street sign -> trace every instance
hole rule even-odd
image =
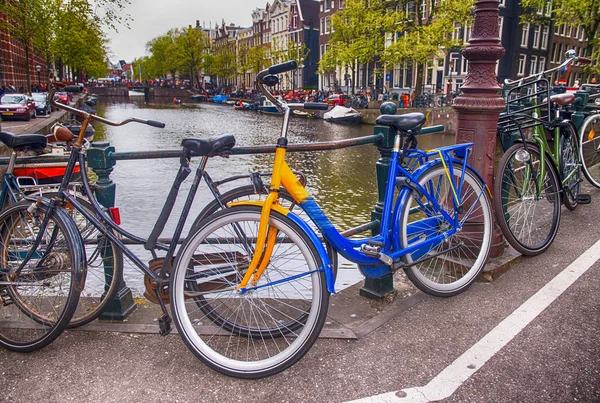
[[[385,75],[387,76],[386,77],[385,80],[389,82],[390,80],[391,82],[391,77],[389,73]]]

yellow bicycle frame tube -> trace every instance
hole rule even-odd
[[[247,287],[248,282],[252,279],[252,283],[255,287],[260,277],[268,265],[275,243],[277,232],[274,228],[269,229],[268,224],[270,212],[279,197],[279,190],[282,183],[292,196],[296,202],[300,203],[309,197],[308,193],[294,174],[285,161],[286,149],[282,147],[276,149],[273,173],[272,175],[269,194],[262,207],[256,246],[254,255],[247,271],[244,277],[237,288],[239,290]]]

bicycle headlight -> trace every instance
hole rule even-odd
[[[524,149],[519,149],[515,155],[515,159],[520,162],[524,162],[529,161],[530,157],[530,155],[528,151]]]

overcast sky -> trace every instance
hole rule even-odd
[[[131,4],[126,9],[133,19],[130,25],[130,29],[121,26],[118,33],[107,31],[107,36],[111,41],[109,46],[112,54],[110,58],[113,62],[120,60],[130,61],[134,58],[146,55],[145,44],[152,39],[164,34],[171,28],[180,28],[195,24],[197,19],[208,27],[210,22],[214,28],[215,21],[219,23],[224,19],[227,24],[234,23],[241,26],[250,26],[252,22],[251,12],[258,7],[264,8],[268,0],[131,0]]]

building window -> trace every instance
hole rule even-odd
[[[551,62],[554,63],[555,63],[556,59],[557,48],[557,44],[555,41],[552,46],[551,58]]]
[[[571,37],[572,30],[572,26],[570,24],[566,29],[566,35],[567,37]]]
[[[531,56],[530,69],[530,73],[528,74],[532,75],[536,73],[537,71],[537,56],[533,55]]]
[[[338,9],[343,9],[344,7],[345,0],[339,0],[338,3]]]
[[[526,24],[528,25],[523,25],[522,28],[521,43],[520,43],[522,47],[527,47],[529,35],[529,32],[530,24]]]
[[[329,11],[331,8],[331,0],[325,0],[325,11]]]
[[[499,5],[500,7],[504,7],[505,5],[505,0],[500,0],[500,4]]]
[[[540,57],[539,59],[538,68],[538,72],[541,73],[545,70],[546,58],[544,57]]]
[[[465,27],[464,34],[464,42],[467,43],[470,41],[472,28],[470,25],[468,25]]]
[[[330,17],[325,17],[325,33],[328,34],[330,33],[330,26],[331,24]]]
[[[518,76],[522,76],[525,74],[525,70],[526,56],[525,54],[520,54],[519,58],[518,71]]]
[[[461,70],[463,75],[468,73],[468,60],[464,58],[462,60],[462,66]]]
[[[548,43],[548,39],[549,27],[544,27],[542,31],[541,42],[541,49],[546,51]]]
[[[461,38],[461,28],[460,24],[456,23],[454,28],[453,35],[453,40],[460,40]]]
[[[449,64],[450,62],[449,68],[449,72],[452,74],[458,74],[458,65],[459,55],[455,53],[453,54],[451,54],[450,57]]]
[[[324,53],[324,46],[322,43],[320,46],[320,56],[323,57]]]
[[[541,27],[540,25],[536,25],[534,28],[533,37],[533,48],[537,49],[539,48],[539,44]]]
[[[297,28],[298,25],[297,24],[298,16],[296,15],[294,15],[293,20],[293,27],[296,28]]]
[[[499,34],[499,37],[502,38],[503,36],[503,23],[504,17],[502,16],[500,16],[498,20],[499,26],[498,30]]]
[[[320,21],[320,35],[323,35],[325,32],[324,18],[321,18]]]

